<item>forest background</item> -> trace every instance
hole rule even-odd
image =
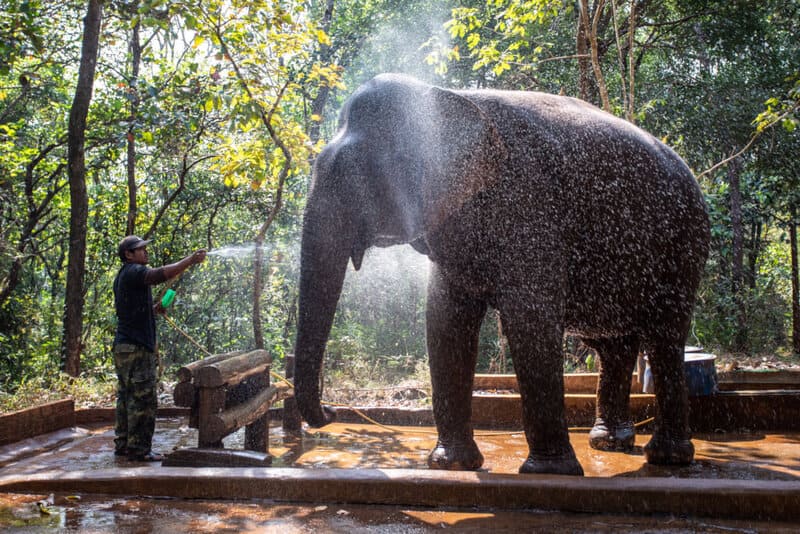
[[[800,350],[797,231],[800,194],[800,46],[798,1],[600,0],[105,0],[0,0],[0,411],[27,390],[36,398],[86,381],[114,386],[111,343],[115,327],[112,282],[119,267],[116,245],[126,233],[151,238],[150,264],[162,266],[200,247],[210,250],[208,259],[172,285],[178,295],[170,316],[199,346],[212,353],[255,347],[270,349],[278,370],[292,349],[296,314],[299,232],[314,155],[335,132],[337,113],[348,93],[380,72],[404,72],[439,86],[536,90],[579,97],[638,125],[673,147],[695,172],[706,198],[712,223],[712,244],[689,342],[723,355],[796,364]],[[371,251],[360,272],[349,272],[328,349],[328,376],[355,384],[397,383],[426,366],[424,306],[427,260],[406,246]],[[160,350],[165,381],[177,367],[204,355],[186,336],[159,320]],[[478,371],[509,372],[513,370],[494,313],[489,311],[482,332]],[[566,370],[591,368],[591,353],[565,339]]]

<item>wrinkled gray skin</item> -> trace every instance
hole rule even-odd
[[[695,296],[708,249],[709,225],[703,198],[691,171],[674,152],[642,130],[576,99],[532,92],[448,91],[399,75],[380,75],[358,89],[341,111],[339,132],[318,157],[304,219],[295,378],[295,394],[301,414],[312,427],[327,424],[334,414],[321,408],[318,385],[321,363],[349,259],[358,270],[367,247],[409,243],[432,260],[427,306],[427,338],[438,443],[427,460],[431,468],[478,469],[484,460],[474,441],[470,422],[472,385],[477,356],[479,328],[488,305],[499,310],[519,382],[529,455],[519,472],[583,474],[568,437],[563,398],[562,336],[568,331],[598,350],[602,368],[596,422],[589,439],[595,448],[624,450],[633,447],[634,431],[628,408],[631,375],[638,350],[646,348],[653,373],[657,406],[656,429],[644,452],[650,464],[684,464],[692,462],[694,452],[688,425],[683,353]]]

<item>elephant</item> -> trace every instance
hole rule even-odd
[[[602,372],[598,383],[596,417],[589,439],[599,449],[631,449],[635,433],[628,406],[633,368],[639,351],[646,349],[654,378],[656,409],[654,432],[644,449],[648,463],[680,465],[693,461],[682,353],[690,327],[695,298],[708,253],[710,230],[704,197],[690,169],[672,149],[635,126],[578,99],[537,92],[489,90],[448,90],[399,74],[382,74],[363,84],[348,99],[340,112],[338,132],[316,158],[303,219],[295,358],[294,393],[301,416],[316,428],[335,419],[335,411],[321,405],[319,381],[322,360],[349,261],[357,271],[368,248],[407,244],[430,258],[426,316],[427,347],[432,386],[432,404],[438,439],[428,458],[429,468],[476,470],[484,463],[471,426],[471,396],[478,351],[479,328],[489,306],[499,312],[519,384],[528,455],[518,472],[580,475],[584,472],[570,443],[563,397],[563,335],[570,332],[598,351]]]

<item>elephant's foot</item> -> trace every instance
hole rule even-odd
[[[483,464],[484,458],[473,439],[465,442],[451,443],[446,443],[440,440],[428,456],[428,465],[431,469],[454,470],[478,470]]]
[[[634,449],[635,429],[633,423],[628,421],[615,426],[609,425],[602,419],[598,418],[589,434],[589,442],[591,447],[598,450],[628,452]]]
[[[530,455],[519,469],[519,473],[524,474],[553,474],[583,476],[584,472],[573,451],[557,456]]]
[[[644,447],[644,453],[648,463],[659,465],[687,465],[692,463],[694,454],[694,447],[690,440],[686,439],[672,439],[668,437],[663,437],[656,433]]]

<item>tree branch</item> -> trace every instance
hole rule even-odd
[[[737,152],[710,167],[696,176],[697,181],[704,176],[713,172],[719,168],[729,163],[746,152],[753,144],[764,132],[780,122],[784,118],[793,113],[800,107],[800,102],[795,102],[792,106],[759,131],[756,131],[745,146]]]
[[[188,154],[184,154],[180,173],[178,179],[178,187],[172,192],[168,198],[160,208],[154,218],[150,227],[144,235],[145,240],[149,238],[154,234],[158,224],[168,209],[185,187],[186,178],[190,170],[197,164],[205,160],[216,157],[216,155],[208,155],[200,158],[187,165]]]

